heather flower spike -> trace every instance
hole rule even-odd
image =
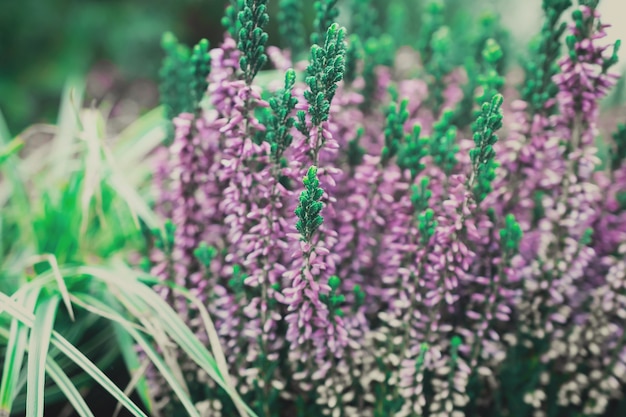
[[[432,192],[428,188],[430,181],[428,177],[423,177],[419,184],[412,184],[412,190],[411,201],[416,212],[419,213],[423,212],[427,210],[429,206],[429,201],[432,196]]]
[[[514,214],[508,214],[505,219],[505,224],[504,228],[500,230],[501,248],[502,246],[504,254],[508,260],[509,259],[518,252],[523,233],[519,224],[516,220]]]
[[[328,37],[327,29],[333,24],[335,23],[339,14],[339,9],[337,6],[337,0],[316,0],[314,4],[315,13],[314,30],[311,36],[311,43],[320,45],[324,44],[326,39],[325,36]]]
[[[531,46],[531,57],[524,66],[526,77],[521,91],[522,99],[528,103],[528,112],[532,115],[539,113],[548,116],[553,114],[556,109],[556,103],[554,99],[559,89],[552,79],[559,71],[558,60],[560,56],[561,45],[561,38],[567,27],[566,22],[560,22],[563,14],[572,4],[571,0],[543,0],[543,7],[545,20],[538,38]]]
[[[434,164],[442,169],[447,176],[451,175],[457,163],[457,154],[459,150],[459,146],[456,142],[457,130],[453,123],[455,116],[455,112],[451,110],[445,110],[438,121],[433,126],[433,131],[428,140],[428,153],[432,156]]]
[[[239,33],[238,49],[242,52],[239,63],[247,84],[250,85],[252,81],[261,68],[266,64],[268,58],[265,52],[265,45],[268,39],[268,34],[263,30],[269,19],[267,12],[267,0],[246,0],[243,8],[239,11],[238,20],[241,26]]]
[[[295,120],[291,115],[298,101],[297,98],[293,97],[292,91],[296,80],[296,74],[293,69],[289,69],[285,74],[284,89],[268,101],[273,113],[266,124],[267,129],[266,136],[266,140],[270,143],[272,160],[275,164],[279,163],[286,149],[291,145],[293,137],[290,132],[291,128],[294,126]]]
[[[430,49],[431,47],[431,58],[425,64],[426,70],[430,76],[429,89],[429,99],[433,114],[439,115],[441,107],[444,103],[444,92],[447,86],[446,77],[449,75],[453,68],[450,55],[453,44],[450,29],[446,26],[442,26],[432,35]]]
[[[488,39],[482,53],[486,68],[484,73],[479,78],[479,82],[483,90],[483,94],[476,98],[479,105],[491,101],[494,96],[501,90],[504,85],[504,78],[498,72],[498,64],[501,60],[503,56],[502,50],[499,44],[493,39]]]
[[[349,38],[349,40],[346,52],[345,63],[345,68],[344,79],[347,84],[352,84],[356,79],[358,75],[358,63],[362,60],[363,56],[363,47],[360,39],[358,35],[353,34]]]
[[[235,39],[238,37],[241,26],[238,17],[239,12],[243,9],[245,4],[245,0],[229,0],[229,4],[226,8],[225,13],[221,20],[222,25],[227,31],[231,37]]]
[[[351,0],[349,5],[351,20],[350,32],[357,35],[361,39],[366,40],[379,35],[380,29],[377,24],[378,14],[372,0]]]
[[[408,105],[408,99],[405,99],[398,105],[394,103],[390,104],[387,114],[386,125],[384,132],[385,144],[382,150],[381,159],[381,163],[385,166],[398,152],[405,136],[404,129],[404,125],[408,119],[409,113],[407,109]]]
[[[209,52],[209,41],[203,38],[194,48],[190,58],[191,70],[191,93],[195,108],[198,108],[206,92],[208,85],[207,78],[211,69],[211,58]]]
[[[282,42],[288,50],[290,50],[293,57],[296,58],[306,51],[307,48],[305,38],[305,29],[303,21],[303,12],[302,8],[303,2],[300,0],[280,0],[279,4],[278,21],[278,26]]]
[[[476,201],[480,203],[492,189],[491,184],[495,178],[495,170],[496,166],[494,146],[498,139],[495,132],[502,127],[502,110],[503,98],[501,94],[496,94],[493,98],[490,103],[484,103],[480,114],[475,122],[473,138],[476,147],[469,152],[473,170],[470,181]]]
[[[406,137],[406,138],[399,151],[397,161],[398,166],[403,170],[410,170],[411,178],[414,179],[426,168],[426,166],[423,160],[428,154],[428,148],[429,138],[421,136],[421,126],[417,123]]]
[[[189,68],[190,50],[184,45],[180,44],[174,35],[167,31],[162,38],[161,45],[166,54],[159,73],[160,79],[159,90],[161,102],[165,109],[166,117],[170,120],[182,113],[193,110],[189,89],[190,80],[188,68]]]
[[[302,240],[308,243],[312,243],[312,238],[317,229],[323,224],[323,218],[320,213],[324,205],[320,201],[323,195],[324,191],[319,185],[319,181],[317,178],[317,167],[313,166],[308,169],[306,176],[302,179],[305,189],[301,194],[299,200],[299,204],[295,211],[298,220],[296,224],[296,228],[301,235]]]
[[[313,45],[311,49],[310,63],[307,69],[306,85],[310,88],[303,94],[309,105],[309,113],[311,116],[313,126],[320,126],[323,122],[328,120],[330,109],[330,104],[336,92],[338,82],[342,80],[345,69],[345,54],[346,48],[345,41],[346,31],[335,23],[328,28],[325,40],[324,46]]]
[[[444,25],[444,4],[442,0],[435,0],[428,2],[424,15],[424,20],[422,24],[420,35],[418,41],[417,50],[420,52],[423,65],[427,67],[433,55],[432,42],[434,34]]]

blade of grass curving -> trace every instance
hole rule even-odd
[[[14,315],[10,314],[13,318],[11,324],[10,334],[3,369],[2,380],[0,384],[0,416],[9,415],[11,411],[14,399],[17,395],[16,389],[23,362],[24,357],[28,344],[28,337],[29,329]],[[33,287],[30,291],[24,292],[23,297],[16,297],[15,301],[4,294],[0,292],[0,296],[12,303],[19,313],[26,314],[30,314],[34,310],[40,293],[41,287]],[[2,314],[5,303],[0,303],[0,314]],[[21,300],[22,305],[18,304]]]
[[[87,307],[92,313],[100,315],[114,321],[122,327],[135,341],[141,348],[158,370],[177,396],[191,417],[200,417],[185,388],[184,389],[161,357],[142,334],[136,330],[135,325],[124,318],[101,301],[94,297],[86,295],[80,295],[82,299],[77,304],[84,308]]]
[[[10,198],[15,202],[15,206],[19,208],[23,211],[20,220],[22,220],[21,226],[22,234],[21,238],[28,241],[35,235],[29,215],[23,215],[30,212],[30,207],[28,195],[15,155],[8,157],[4,164],[0,164],[1,171],[10,184],[10,187],[2,186],[3,191],[0,196],[0,202],[4,206],[5,200]],[[0,112],[0,145],[7,146],[12,140],[11,134],[1,111]],[[8,193],[5,195],[5,189]]]
[[[141,360],[140,360],[131,337],[119,324],[114,324],[114,332],[118,345],[127,368],[131,376],[139,375],[140,370],[142,367]],[[136,391],[143,402],[149,413],[151,413],[153,406],[151,397],[149,392],[149,388],[147,383],[145,377],[141,377],[136,383]]]
[[[51,343],[81,368],[118,401],[135,417],[147,417],[147,415],[127,396],[89,359],[66,339],[56,331],[52,331]],[[35,319],[33,315],[22,308],[14,300],[0,292],[0,306],[15,318],[27,326],[32,328]]]
[[[233,387],[229,385],[218,367],[214,357],[199,340],[171,307],[149,287],[137,280],[137,273],[128,269],[120,270],[114,273],[110,270],[94,267],[82,267],[78,268],[81,272],[101,279],[112,284],[120,289],[119,296],[124,297],[127,303],[138,306],[139,311],[143,305],[150,306],[151,316],[159,320],[160,325],[164,328],[175,343],[195,362],[221,387],[227,392],[239,409],[242,416],[248,415],[257,416],[239,395]],[[129,279],[130,274],[134,279]]]
[[[76,381],[69,378],[58,364],[52,358],[48,357],[45,364],[45,370],[56,385],[56,389],[58,389],[72,405],[80,417],[94,417],[93,413],[92,413],[76,387]],[[0,337],[8,340],[10,336],[10,332],[3,328],[0,328]],[[16,408],[16,412],[24,411],[22,409]],[[26,398],[24,398],[24,403],[26,403]]]
[[[14,155],[22,149],[24,145],[24,141],[19,137],[12,140],[7,144],[0,148],[0,165],[8,161],[10,157]]]
[[[71,304],[69,291],[59,267],[57,259],[54,254],[46,254],[42,255],[39,255],[32,257],[30,263],[31,265],[40,262],[47,262],[51,268],[54,278],[57,284],[63,300],[65,306],[72,321],[75,321],[75,316]]]
[[[84,89],[84,84],[81,80],[74,78],[67,81],[64,87],[57,123],[58,127],[58,132],[53,141],[52,147],[52,151],[49,156],[50,157],[51,169],[49,175],[52,180],[62,179],[69,177],[68,166],[65,162],[71,159],[72,151],[72,145],[78,131],[79,123],[79,110],[82,104]]]
[[[149,282],[153,284],[159,284],[168,286],[191,302],[198,310],[206,332],[212,352],[215,358],[216,363],[222,375],[226,378],[226,382],[232,387],[232,379],[229,374],[227,362],[219,340],[219,337],[209,313],[205,306],[198,297],[194,296],[190,291],[172,282],[161,282],[155,278],[150,281],[146,280],[142,282]]]
[[[51,359],[49,357],[46,362],[46,370],[49,376],[63,393],[69,402],[80,417],[95,417],[88,406],[73,382],[63,371],[59,365]]]
[[[140,366],[132,375],[132,377],[128,384],[124,390],[125,395],[130,395],[133,391],[138,392],[138,385],[141,381],[145,381],[145,374],[147,370],[150,365],[150,361],[146,360]],[[116,407],[112,416],[113,417],[118,417],[118,416],[122,409],[121,404],[117,403]],[[152,413],[151,409],[147,410]]]
[[[57,296],[53,296],[45,299],[37,305],[35,312],[35,321],[29,339],[28,372],[26,417],[43,417],[44,413],[44,399],[46,359],[59,303],[61,299]]]
[[[115,147],[112,154],[122,170],[138,168],[146,158],[150,154],[163,143],[167,135],[166,127],[168,122],[163,118],[163,109],[159,107],[143,115],[120,133],[115,140]]]
[[[140,218],[146,222],[147,226],[154,229],[162,229],[163,226],[157,215],[153,212],[145,201],[133,187],[129,185],[125,178],[113,169],[112,170],[107,178],[107,182],[112,189],[124,199],[130,211],[136,226],[139,230],[139,223],[138,219]]]
[[[94,196],[101,192],[100,188],[102,171],[102,163],[100,151],[100,144],[104,135],[104,121],[101,114],[95,109],[86,109],[81,112],[81,121],[84,128],[84,136],[87,146],[84,164],[84,172],[85,170],[81,200],[82,216],[80,229],[82,235],[86,232],[89,219],[90,206]]]

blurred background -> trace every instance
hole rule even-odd
[[[114,102],[117,112],[140,113],[158,104],[156,81],[161,58],[160,40],[164,31],[172,31],[181,41],[191,45],[205,36],[216,46],[224,33],[220,22],[227,0],[73,0],[0,0],[0,108],[12,133],[16,134],[32,123],[49,122],[55,119],[61,90],[68,79],[74,79],[87,84],[87,100]],[[527,52],[526,46],[541,25],[541,0],[445,0],[450,25],[471,24],[475,17],[490,9],[502,17],[503,26],[510,32],[514,56],[508,59],[512,65]],[[428,0],[375,0],[381,23],[388,21],[388,10],[392,2],[402,3],[410,15],[405,33],[408,39],[419,34],[421,9]],[[600,9],[606,20],[617,25],[609,32],[611,40],[626,39],[626,25],[620,17],[626,16],[626,0],[602,0]],[[270,43],[280,43],[275,18],[269,24]],[[307,10],[307,24],[310,29],[313,17],[311,0],[304,0]],[[275,17],[278,0],[270,0],[270,15]],[[341,24],[349,24],[349,13],[342,13]],[[340,0],[343,7],[350,1]]]

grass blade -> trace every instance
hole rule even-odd
[[[59,267],[57,259],[54,254],[47,254],[43,255],[32,257],[31,263],[34,264],[38,262],[47,262],[51,268],[52,273],[55,280],[57,284],[63,300],[65,306],[67,310],[71,320],[74,322],[75,318],[70,299],[69,291]]]
[[[44,400],[46,359],[48,355],[48,349],[60,299],[57,295],[45,300],[37,306],[35,313],[35,321],[33,329],[30,333],[28,363],[28,375],[27,394],[26,417],[43,417],[44,413]]]
[[[140,372],[142,365],[131,337],[123,328],[120,324],[114,324],[114,331],[118,345],[127,368],[131,376],[135,375],[136,373]],[[152,412],[152,403],[147,382],[145,378],[143,377],[137,381],[135,389],[148,411],[148,412]]]
[[[80,417],[95,417],[89,408],[76,387],[74,382],[65,374],[57,362],[48,357],[46,360],[46,371],[57,387],[74,408]],[[8,340],[10,336],[10,332],[5,329],[0,327],[0,337]]]
[[[3,371],[2,380],[0,384],[0,416],[10,414],[13,402],[17,394],[16,389],[23,362],[24,357],[28,344],[28,337],[29,329],[14,316],[11,325],[10,335],[6,353]],[[26,292],[24,296],[23,305],[21,305],[4,294],[0,293],[0,296],[16,306],[17,310],[23,314],[31,314],[35,307],[41,288],[35,287],[30,291]],[[0,303],[0,315],[2,312],[3,303]],[[18,301],[22,298],[17,298]]]
[[[80,417],[95,417],[70,378],[65,374],[58,364],[51,359],[49,357],[46,362],[46,368],[47,372],[50,377],[63,393],[69,402],[74,408],[77,413]]]
[[[238,407],[242,416],[246,415],[257,416],[245,403],[233,387],[228,384],[227,378],[220,370],[214,357],[198,339],[171,307],[149,287],[137,280],[137,274],[127,269],[114,273],[108,270],[92,267],[82,267],[77,269],[85,274],[101,279],[120,289],[119,293],[120,301],[124,304],[129,304],[138,311],[144,311],[148,317],[154,317],[176,344],[213,379],[221,387],[228,393]],[[134,275],[133,279],[129,279],[128,274]],[[145,311],[145,306],[149,306],[149,311]]]
[[[136,330],[135,326],[95,297],[91,297],[86,295],[82,295],[81,305],[88,308],[93,314],[102,314],[102,316],[114,321],[122,327],[135,341],[142,349],[161,374],[177,396],[191,417],[200,417],[195,407],[185,389],[179,384],[177,379],[170,370],[161,357],[147,340],[140,332]]]
[[[129,411],[134,417],[148,417],[145,413],[112,382],[96,365],[59,333],[53,330],[52,334],[51,343],[88,374],[100,385]],[[14,317],[29,327],[33,327],[35,318],[31,313],[27,312],[18,304],[13,300],[4,294],[0,292],[0,311],[5,310]]]

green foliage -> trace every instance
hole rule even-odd
[[[614,141],[615,146],[614,151],[611,155],[611,169],[616,170],[620,168],[626,160],[626,124],[619,124],[616,132],[614,132],[612,136]]]
[[[388,35],[383,35],[378,38],[370,38],[363,44],[364,50],[363,76],[365,83],[362,93],[364,100],[361,106],[362,110],[367,111],[373,103],[377,101],[375,97],[378,85],[378,80],[376,70],[377,66],[386,66],[391,67],[394,62],[395,56],[394,52],[395,48],[392,37]]]
[[[179,42],[172,33],[168,32],[163,35],[161,44],[165,53],[160,72],[160,98],[165,110],[165,117],[170,120],[184,112],[193,111],[193,106],[189,89],[191,79],[189,71],[190,65],[190,53],[189,48]]]
[[[8,181],[15,192],[2,202],[2,229],[0,244],[3,268],[0,272],[0,342],[4,369],[0,386],[0,413],[25,410],[27,416],[43,416],[43,406],[56,398],[65,398],[81,417],[94,416],[81,394],[99,384],[131,416],[146,416],[146,411],[136,404],[101,370],[109,369],[113,361],[122,357],[132,375],[140,371],[142,360],[148,360],[172,391],[172,401],[179,401],[189,416],[199,416],[183,383],[173,375],[181,373],[175,360],[166,352],[174,345],[232,397],[240,410],[254,416],[226,380],[227,372],[213,355],[221,354],[219,346],[212,344],[210,350],[201,343],[173,309],[149,285],[166,284],[125,267],[127,254],[145,252],[144,233],[153,229],[162,248],[172,247],[174,232],[173,224],[161,225],[136,188],[149,184],[150,166],[144,163],[163,140],[165,123],[159,109],[147,114],[120,133],[110,137],[111,143],[104,147],[104,120],[99,108],[83,109],[79,114],[72,99],[63,100],[59,121],[64,132],[39,145],[38,152],[23,155],[20,164],[28,176],[11,176],[7,170],[16,157],[12,156],[2,167],[2,186]],[[137,374],[135,388],[149,413],[151,404],[145,379]],[[208,315],[203,306],[185,289],[177,289],[180,295]],[[80,89],[68,89],[67,95],[80,102]],[[206,260],[206,252],[202,246],[197,253]],[[19,192],[27,183],[29,191],[25,196]],[[25,381],[27,395],[18,395]],[[137,345],[146,354],[140,361]],[[85,266],[91,262],[99,263],[98,267]],[[208,328],[211,339],[218,336]],[[47,131],[60,130],[47,125]]]
[[[478,22],[478,30],[473,45],[475,56],[475,60],[478,64],[481,72],[485,72],[485,66],[489,67],[490,65],[484,61],[484,52],[487,47],[487,43],[491,38],[499,45],[502,51],[502,57],[496,64],[496,71],[502,75],[505,71],[510,48],[510,34],[501,25],[501,20],[499,15],[491,11],[487,11],[480,16]]]
[[[353,288],[352,292],[355,299],[354,306],[354,310],[357,310],[365,304],[365,301],[366,295],[361,286],[357,284]]]
[[[427,177],[423,177],[419,184],[413,184],[411,190],[411,201],[416,213],[418,228],[420,235],[420,241],[422,245],[427,245],[434,233],[437,226],[437,222],[435,219],[434,211],[429,207],[429,201],[432,195],[432,191],[428,187],[431,180]]]
[[[321,201],[324,191],[319,185],[319,181],[317,178],[317,167],[313,166],[308,169],[307,174],[303,179],[305,190],[301,193],[298,206],[295,211],[298,220],[296,224],[296,228],[301,235],[301,239],[308,243],[312,243],[312,238],[314,234],[323,222],[323,218],[320,213],[324,205]]]
[[[229,0],[229,4],[226,9],[224,15],[221,20],[223,27],[225,28],[232,38],[237,39],[242,26],[238,18],[239,12],[244,9],[246,0]]]
[[[434,164],[443,170],[447,175],[451,175],[457,163],[456,155],[459,151],[459,147],[456,143],[457,128],[452,124],[455,114],[452,110],[445,110],[438,121],[433,126],[433,131],[429,140],[429,152],[433,159]]]
[[[432,43],[434,35],[444,24],[444,2],[441,0],[433,0],[427,4],[424,14],[424,18],[418,39],[417,49],[420,53],[422,62],[424,66],[428,66],[433,54],[433,43]]]
[[[266,125],[267,128],[266,139],[270,144],[271,148],[271,158],[274,163],[278,164],[282,157],[285,150],[291,145],[293,137],[289,132],[295,123],[295,119],[291,115],[297,103],[297,99],[292,94],[292,90],[295,84],[296,74],[293,69],[289,69],[285,74],[284,89],[275,96],[270,99],[269,102],[272,113]]]
[[[504,228],[500,230],[500,240],[504,256],[509,259],[518,252],[523,233],[521,227],[513,214],[508,214],[505,219],[505,223]]]
[[[331,276],[329,279],[328,284],[330,288],[330,292],[328,295],[324,294],[320,294],[320,299],[323,303],[327,305],[331,314],[342,317],[344,314],[340,307],[345,301],[345,296],[338,293],[342,283],[340,278],[336,276]]]
[[[364,148],[360,146],[360,141],[363,136],[365,131],[363,127],[358,127],[356,137],[348,142],[347,157],[348,163],[350,167],[355,167],[361,164],[364,156],[366,152]]]
[[[24,142],[20,139],[17,138],[12,140],[7,144],[1,147],[0,148],[0,165],[7,161],[10,157],[18,153],[24,146]]]
[[[201,102],[208,86],[207,78],[211,69],[210,65],[209,44],[207,40],[203,39],[190,51],[188,47],[179,43],[172,33],[167,32],[163,35],[162,44],[165,54],[160,73],[160,98],[165,110],[166,118],[170,120],[182,113],[198,111]]]
[[[411,201],[415,210],[419,213],[423,212],[427,210],[429,206],[429,201],[432,195],[432,191],[429,190],[428,187],[430,180],[428,177],[423,177],[418,186],[417,184],[412,184],[412,190]]]
[[[350,9],[351,23],[350,32],[356,35],[361,39],[366,40],[370,38],[379,36],[380,30],[377,23],[378,13],[372,0],[351,0],[349,5]]]
[[[337,6],[337,0],[316,0],[314,4],[315,14],[314,27],[314,31],[311,35],[311,43],[314,44],[321,45],[326,43],[325,34],[328,38],[329,33],[327,33],[328,28],[335,23],[339,14],[339,10]]]
[[[396,103],[391,103],[387,111],[386,124],[384,131],[385,144],[382,149],[381,158],[381,162],[385,167],[391,159],[395,157],[399,150],[405,136],[404,125],[408,119],[409,115],[408,108],[408,99],[404,99],[398,106]]]
[[[473,58],[466,58],[464,64],[464,68],[467,75],[467,82],[462,86],[463,97],[456,107],[454,117],[453,123],[461,129],[463,129],[471,124],[472,120],[475,101],[475,91],[478,86],[479,66]]]
[[[208,83],[207,78],[211,69],[211,58],[209,52],[210,46],[208,40],[202,39],[193,49],[190,60],[191,72],[191,94],[195,109],[198,108],[200,103],[204,96],[208,87]]]
[[[570,59],[574,62],[578,62],[578,55],[581,51],[576,48],[577,43],[591,38],[597,24],[594,16],[584,17],[582,12],[579,8],[572,12],[572,18],[577,29],[577,33],[566,36],[566,44],[568,48]],[[610,67],[614,66],[618,61],[618,54],[621,44],[621,40],[617,40],[613,46],[613,52],[611,56],[607,58],[602,58],[602,72],[606,73]],[[583,4],[586,4],[593,9],[597,6],[597,1],[592,5],[593,1],[588,1]]]
[[[352,84],[358,75],[358,67],[359,63],[363,58],[363,46],[359,37],[359,36],[353,34],[349,38],[349,40],[346,52],[345,63],[345,69],[344,80],[347,85]]]
[[[345,69],[345,54],[346,50],[345,39],[346,33],[345,28],[341,28],[336,24],[332,24],[328,29],[325,40],[324,46],[314,45],[311,48],[310,62],[307,68],[306,84],[310,87],[304,92],[304,96],[309,104],[309,113],[311,117],[313,126],[320,126],[323,122],[328,120],[331,102],[336,92],[338,83],[342,80]],[[300,127],[302,126],[303,118],[303,111],[298,115]]]
[[[238,20],[241,27],[239,30],[238,48],[242,53],[240,60],[240,67],[244,74],[244,79],[249,86],[257,74],[263,67],[266,63],[268,59],[264,49],[268,39],[268,34],[263,30],[269,20],[269,16],[267,13],[267,0],[246,0],[244,7],[238,12]]]
[[[426,71],[430,75],[429,86],[429,101],[430,107],[435,115],[439,115],[442,106],[444,102],[444,92],[447,86],[445,78],[453,70],[450,53],[452,49],[452,41],[450,29],[446,26],[442,26],[432,35],[430,47],[431,51],[431,57],[429,61],[425,63]]]
[[[473,132],[473,139],[476,147],[470,151],[470,157],[473,169],[472,178],[470,184],[473,188],[474,197],[479,204],[492,189],[491,183],[495,178],[495,171],[496,167],[494,146],[498,139],[495,132],[502,127],[502,110],[503,98],[500,94],[496,94],[493,98],[490,103],[484,103],[474,126]]]
[[[488,39],[485,44],[482,56],[483,56],[485,70],[478,78],[479,84],[482,88],[482,94],[478,96],[476,100],[478,104],[482,106],[482,103],[491,102],[493,97],[498,94],[504,85],[505,79],[498,72],[498,64],[501,60],[503,56],[503,52],[499,44],[494,39]]]
[[[207,245],[206,243],[202,242],[194,251],[194,255],[196,258],[205,269],[209,269],[212,261],[217,254],[217,250],[214,248]]]
[[[303,22],[303,12],[302,8],[303,2],[300,0],[279,0],[278,25],[282,43],[285,47],[291,51],[293,57],[296,58],[306,51],[305,34],[305,28]]]
[[[427,245],[430,240],[435,233],[436,228],[438,223],[435,219],[435,215],[433,209],[428,208],[423,212],[418,214],[418,227],[420,234],[420,240],[422,245]]]
[[[422,161],[428,154],[428,145],[429,139],[425,137],[421,137],[421,126],[417,123],[413,128],[411,133],[406,136],[406,140],[402,145],[399,151],[397,161],[398,166],[403,170],[409,170],[414,180],[425,167],[425,165]]]
[[[556,102],[546,107],[548,100],[555,98],[558,91],[558,88],[552,79],[559,71],[558,60],[560,55],[561,43],[560,39],[567,27],[565,22],[559,23],[563,14],[571,5],[571,0],[544,0],[542,6],[545,18],[539,37],[531,45],[531,58],[525,62],[524,66],[526,77],[521,89],[521,98],[529,104],[528,112],[535,115],[539,112],[546,115],[554,114],[556,107]]]

